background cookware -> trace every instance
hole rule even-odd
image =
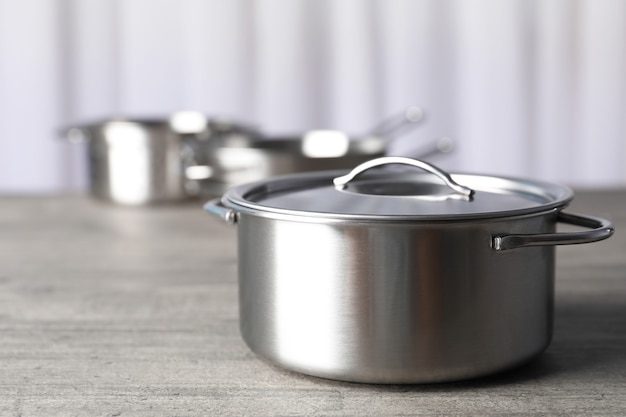
[[[362,135],[350,136],[344,132],[336,130],[312,130],[299,134],[288,136],[272,136],[257,132],[247,135],[227,133],[216,137],[208,143],[204,158],[210,168],[211,176],[202,185],[207,194],[220,195],[232,186],[284,174],[302,172],[349,168],[376,157],[385,155],[389,150],[389,145],[396,139],[413,131],[423,119],[424,113],[419,106],[410,106],[402,112],[396,113],[379,122]],[[413,154],[422,158],[429,158],[435,154],[451,152],[454,145],[452,139],[444,137],[422,145],[416,148]]]
[[[205,179],[211,174],[205,162],[200,159],[207,142],[218,135],[253,135],[253,128],[216,119],[207,119],[204,115],[194,112],[177,112],[168,119],[115,119],[69,128],[63,133],[70,142],[85,142],[88,146],[90,192],[95,197],[121,204],[136,205],[180,201],[200,193],[200,181]]]
[[[228,223],[237,224],[240,292],[240,331],[246,343],[258,355],[291,370],[325,378],[370,383],[420,383],[458,380],[488,374],[521,364],[540,354],[550,344],[553,316],[555,245],[593,242],[611,237],[614,228],[606,220],[563,212],[574,195],[568,187],[540,181],[483,175],[449,174],[423,161],[398,157],[382,157],[360,165],[352,171],[316,172],[283,176],[233,187],[221,198],[206,203],[205,209]],[[576,232],[556,233],[557,223],[569,223],[591,229]],[[399,165],[406,169],[388,169],[387,165]]]
[[[281,174],[330,169],[347,168],[385,153],[391,140],[414,129],[423,116],[422,108],[413,106],[380,122],[364,135],[352,138],[343,132],[334,130],[315,130],[291,137],[273,137],[265,135],[254,127],[218,118],[210,119],[198,112],[176,112],[166,119],[114,119],[72,127],[63,132],[70,142],[84,142],[88,145],[90,193],[95,197],[121,204],[135,205],[179,201],[202,194],[217,195],[232,186]],[[451,151],[453,143],[449,138],[443,138],[420,148],[420,156]]]

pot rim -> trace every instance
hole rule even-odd
[[[312,184],[344,174],[344,171],[323,171],[317,172],[285,175],[242,185],[231,188],[221,197],[221,203],[227,208],[239,213],[246,213],[259,216],[285,219],[330,222],[340,221],[377,222],[418,222],[423,223],[436,221],[447,222],[458,222],[510,218],[547,213],[565,208],[575,196],[573,190],[566,186],[550,182],[522,179],[513,177],[469,174],[452,174],[451,178],[462,183],[485,183],[485,190],[506,195],[506,190],[494,190],[493,182],[514,185],[519,193],[542,193],[549,201],[540,202],[530,207],[525,207],[501,210],[489,210],[482,212],[419,214],[366,214],[317,211],[313,209],[295,209],[276,207],[256,201],[259,194],[289,192],[289,187],[296,183],[301,185]],[[403,196],[386,196],[383,198],[400,198]]]
[[[286,211],[257,209],[233,203],[223,197],[219,201],[220,205],[231,214],[234,218],[227,220],[227,223],[238,223],[242,214],[263,218],[277,220],[324,224],[358,224],[398,226],[417,225],[431,225],[437,227],[452,225],[463,225],[473,223],[483,223],[503,221],[515,221],[533,217],[551,215],[557,216],[562,210],[566,209],[569,203],[564,203],[560,206],[550,208],[541,211],[523,212],[512,214],[506,214],[481,217],[477,216],[473,217],[468,216],[463,218],[438,218],[428,217],[421,218],[406,216],[384,217],[348,216],[344,215],[324,216],[313,213],[294,214]],[[206,211],[211,211],[204,206]]]

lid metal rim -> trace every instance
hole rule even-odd
[[[535,206],[479,212],[459,213],[401,214],[371,214],[341,213],[273,207],[247,200],[248,193],[259,187],[264,187],[270,184],[287,180],[303,181],[324,178],[331,178],[343,171],[321,171],[317,172],[284,175],[275,177],[269,180],[263,180],[240,185],[229,189],[222,197],[223,204],[237,211],[245,211],[259,216],[289,218],[296,220],[305,218],[326,221],[360,221],[391,222],[466,221],[498,219],[528,215],[548,212],[554,209],[561,209],[567,206],[574,197],[574,192],[569,187],[559,184],[549,182],[523,179],[511,177],[474,174],[452,174],[452,176],[482,177],[497,180],[511,181],[523,184],[524,188],[528,187],[546,190],[558,191],[552,196],[553,200]]]
[[[256,216],[282,220],[342,223],[350,223],[354,222],[363,223],[428,223],[437,222],[454,223],[496,221],[544,214],[565,209],[572,198],[550,204],[531,208],[488,213],[479,213],[452,215],[361,215],[287,210],[233,201],[224,196],[221,201],[225,206],[237,212]]]

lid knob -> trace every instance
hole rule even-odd
[[[337,189],[342,190],[360,174],[372,168],[392,164],[400,164],[407,165],[422,169],[433,174],[442,180],[450,189],[456,193],[453,197],[471,200],[474,190],[459,184],[454,181],[448,173],[429,163],[419,160],[406,157],[390,156],[374,159],[366,162],[359,165],[346,175],[334,178],[333,183]]]

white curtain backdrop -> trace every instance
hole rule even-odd
[[[336,128],[359,134],[384,117],[414,103],[426,108],[427,120],[417,132],[393,145],[397,154],[435,137],[450,136],[456,140],[456,151],[437,162],[448,170],[537,177],[580,187],[626,187],[626,1],[617,0],[195,0],[0,0],[0,193],[54,192],[84,189],[86,180],[84,148],[66,143],[58,136],[59,127],[118,116],[164,116],[174,111],[187,109],[259,123],[266,132],[291,133],[313,128]]]

